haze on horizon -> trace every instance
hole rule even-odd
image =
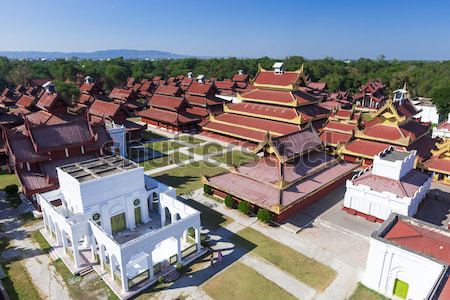
[[[34,1],[30,0],[2,1],[0,16],[4,27],[0,51],[41,51],[86,52],[109,49],[157,50],[188,55],[226,57],[230,56],[245,57],[258,57],[263,56],[280,57],[299,55],[309,58],[322,58],[328,56],[341,59],[362,57],[375,58],[382,53],[388,59],[409,59],[442,60],[450,59],[450,2],[437,0],[421,1],[416,0],[374,1],[369,2],[352,0],[334,1],[330,0],[306,1],[285,0],[267,1],[248,0],[244,2],[236,0],[222,1],[173,1],[155,0],[150,1],[100,0],[87,2],[46,0]]]

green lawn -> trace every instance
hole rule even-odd
[[[202,161],[197,161],[192,163],[172,169],[153,175],[155,179],[162,182],[167,185],[174,186],[177,190],[177,194],[182,194],[193,191],[202,187],[203,185],[200,180],[202,175],[211,176],[216,175],[225,171],[225,169],[216,166]]]
[[[387,300],[390,299],[368,288],[359,282],[357,287],[349,299],[350,300]]]
[[[232,150],[234,151],[229,151],[216,156],[213,156],[212,159],[219,161],[228,165],[233,165],[237,167],[244,163],[254,160],[256,157],[256,155],[239,151],[240,150]]]
[[[203,286],[203,290],[212,298],[216,300],[226,300],[230,299],[249,300],[259,299],[270,300],[276,300],[281,299],[285,300],[298,299],[271,281],[262,276],[253,269],[239,262],[236,262],[231,266],[206,282]]]
[[[3,268],[7,275],[2,281],[7,293],[11,300],[29,300],[42,299],[39,294],[38,291],[32,283],[32,280],[29,275],[24,266],[18,261],[13,261],[4,264]]]
[[[88,280],[86,277],[74,276],[69,270],[61,259],[56,259],[52,264],[63,279],[68,287],[71,298],[76,300],[93,299],[97,299],[96,295],[97,296],[104,297],[106,294],[107,299],[114,300],[119,299],[109,288],[103,281],[100,277],[96,276],[92,279],[87,282],[81,282]]]
[[[37,243],[42,250],[47,253],[51,250],[51,246],[38,230],[35,231],[30,234],[30,235],[33,241]]]
[[[18,185],[20,187],[21,185],[15,174],[10,174],[5,171],[0,171],[0,190],[4,189],[5,187],[9,185],[14,184]]]
[[[178,138],[178,140],[192,144],[199,144],[205,142],[204,140],[188,135],[183,135]]]
[[[191,158],[191,157],[183,153],[179,152],[175,152],[170,155],[168,155],[157,158],[143,162],[139,164],[144,167],[145,171],[150,170],[161,167],[187,160]]]
[[[223,150],[223,146],[219,145],[221,144],[213,143],[209,143],[207,144],[202,146],[198,146],[193,148],[190,148],[189,151],[193,152],[198,155],[204,155],[219,152]]]
[[[169,151],[177,149],[181,147],[183,147],[183,145],[175,142],[171,140],[163,140],[165,141],[152,142],[148,143],[145,145],[146,147],[154,150],[160,152],[165,153]]]
[[[332,282],[336,276],[336,272],[332,269],[268,237],[249,227],[240,231],[232,238],[236,245],[253,252],[255,254],[260,256],[298,279],[307,285],[319,291],[324,291]]]

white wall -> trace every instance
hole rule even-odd
[[[122,125],[115,125],[114,123],[113,127],[109,128],[108,127],[108,132],[113,140],[114,144],[113,149],[113,153],[116,146],[119,150],[121,156],[126,157],[127,157],[126,136],[126,130],[124,126]]]
[[[376,239],[372,238],[370,242],[370,247],[363,282],[366,286],[388,297],[392,297],[394,287],[395,279],[399,279],[409,284],[407,299],[420,300],[425,299],[433,288],[442,273],[444,266],[434,261],[414,253],[389,244]]]
[[[376,175],[393,179],[398,180],[407,174],[411,170],[414,168],[414,164],[416,157],[416,153],[414,150],[410,155],[403,160],[392,161],[386,160],[381,157],[377,155],[374,158],[372,173]]]
[[[439,115],[435,106],[429,106],[415,105],[417,109],[422,110],[421,112],[414,116],[417,118],[421,118],[419,119],[423,122],[431,122],[435,124],[439,123]]]
[[[344,207],[350,208],[368,215],[374,216],[385,221],[391,213],[398,213],[407,216],[414,216],[416,213],[419,205],[426,195],[431,186],[431,176],[411,198],[406,197],[402,198],[398,198],[395,194],[384,191],[382,193],[372,190],[369,186],[361,185],[354,185],[351,180],[347,180],[346,185],[346,191],[344,199]]]

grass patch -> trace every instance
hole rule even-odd
[[[26,227],[34,225],[41,222],[43,220],[34,217],[33,213],[31,212],[26,212],[26,213],[19,215],[18,218],[20,220],[24,223],[21,225]]]
[[[253,229],[248,227],[240,231],[232,238],[235,244],[256,254],[270,262],[293,276],[312,288],[318,291],[324,291],[332,282],[336,276],[336,272],[332,269],[298,252],[293,249],[278,242],[264,235]]]
[[[205,142],[204,140],[188,135],[183,135],[178,138],[179,141],[181,141],[192,144],[199,144]]]
[[[231,299],[250,300],[257,299],[272,300],[285,299],[287,300],[298,299],[271,281],[262,276],[253,269],[239,262],[236,262],[227,269],[206,282],[203,286],[203,290],[211,297],[216,300],[226,300]]]
[[[211,176],[216,175],[225,171],[225,169],[221,168],[209,163],[202,161],[198,161],[182,166],[175,168],[153,175],[155,179],[162,182],[167,185],[175,187],[177,190],[177,194],[184,194],[188,192],[191,192],[202,187],[203,185],[200,180],[202,175]]]
[[[148,143],[145,145],[146,147],[158,152],[165,153],[169,151],[178,149],[179,148],[184,146],[171,140],[163,140],[165,141],[152,142]]]
[[[229,151],[216,156],[213,156],[212,159],[219,161],[228,165],[233,165],[237,167],[243,164],[244,163],[254,160],[257,156],[253,154],[242,152],[238,150],[232,150],[234,151]]]
[[[214,230],[224,226],[229,223],[233,222],[233,219],[224,215],[219,212],[200,203],[192,199],[186,199],[184,202],[188,205],[196,209],[201,213],[200,217],[202,226],[211,230]]]
[[[19,261],[12,261],[4,265],[4,269],[7,276],[2,281],[7,293],[11,300],[27,300],[42,299],[39,294],[38,291],[32,283],[32,280],[25,268]]]
[[[143,166],[145,171],[165,166],[172,164],[177,164],[183,161],[190,159],[191,157],[183,153],[179,152],[175,152],[170,155],[167,155],[140,163],[141,166]]]
[[[359,282],[358,285],[354,292],[352,294],[349,300],[387,300],[390,299],[368,288]]]
[[[221,144],[213,143],[209,143],[205,145],[192,148],[189,149],[189,151],[194,153],[198,155],[205,155],[214,153],[219,152],[223,150],[223,146],[219,145]]]
[[[31,231],[30,237],[31,235],[32,240],[38,244],[39,246],[44,252],[49,253],[52,247],[50,245],[40,232],[41,231],[37,230],[32,232]]]
[[[56,259],[52,264],[61,276],[65,282],[69,290],[69,293],[72,299],[94,299],[93,294],[106,295],[108,299],[114,300],[118,298],[109,288],[103,281],[101,278],[97,277],[84,284],[81,283],[86,277],[74,276],[69,270],[61,259]]]
[[[371,121],[372,119],[373,121],[372,113],[363,113],[362,116],[363,120],[367,122]]]
[[[17,177],[14,173],[12,174],[10,174],[5,171],[0,171],[0,190],[3,190],[6,186],[10,185],[15,184],[20,187],[21,185]]]

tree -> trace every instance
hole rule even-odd
[[[264,223],[268,223],[270,222],[272,218],[272,215],[267,209],[261,208],[260,207],[257,213],[257,219]]]
[[[28,79],[30,79],[31,71],[29,66],[27,62],[22,62],[9,71],[7,78],[8,80],[16,85],[23,84],[23,85],[27,83]]]
[[[105,72],[105,89],[110,90],[119,85],[123,84],[126,80],[129,74],[126,68],[120,65],[116,64],[111,64],[106,67]]]
[[[450,85],[448,85],[444,87],[436,88],[432,93],[432,99],[435,104],[437,107],[439,114],[443,115],[447,115],[450,111]]]
[[[233,199],[231,195],[227,195],[225,198],[224,202],[225,204],[228,208],[232,208],[233,206]]]
[[[73,102],[79,95],[80,91],[78,87],[74,84],[61,81],[55,81],[54,83],[57,91],[62,97],[65,102],[70,105],[74,103]]]
[[[238,210],[242,213],[246,215],[248,215],[250,211],[250,206],[249,202],[245,201],[240,201],[242,202],[239,202],[238,206]]]

